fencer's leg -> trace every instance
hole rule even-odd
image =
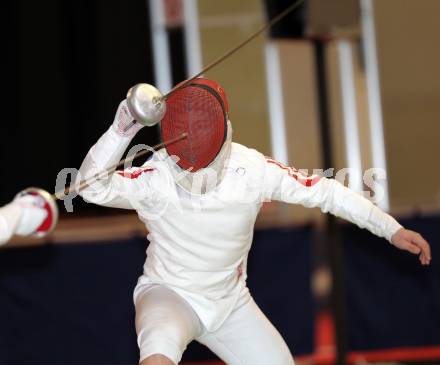
[[[171,289],[161,285],[156,285],[147,287],[137,295],[135,304],[136,310],[136,328],[140,353],[140,364],[145,365],[177,365],[181,359],[183,353],[187,346],[192,340],[201,335],[203,327],[197,315],[187,302]]]
[[[294,365],[294,361],[289,349],[279,333],[262,312],[256,304],[246,289],[245,289],[236,307],[228,318],[218,330],[210,333],[206,332],[196,340],[209,348],[226,363],[229,365]]]

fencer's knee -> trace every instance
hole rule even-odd
[[[167,317],[163,315],[164,313],[149,313],[152,315],[145,318],[143,323],[138,327],[138,342],[141,359],[147,359],[154,355],[160,355],[172,360],[163,364],[178,364],[187,345],[191,340],[191,333],[177,318]],[[155,357],[150,360],[149,364],[162,364]],[[156,310],[151,311],[156,312]]]
[[[154,354],[147,357],[147,358],[140,362],[140,365],[176,365],[173,361],[166,356],[161,354]]]
[[[136,301],[136,327],[140,352],[141,360],[146,359],[153,355],[158,354],[163,355],[170,359],[176,364],[179,362],[188,343],[198,335],[201,327],[198,318],[185,301],[175,293],[169,289],[162,287],[154,287],[138,297]]]
[[[164,356],[169,362],[162,362],[165,364],[173,364],[177,365],[180,361],[187,344],[183,341],[179,342],[173,342],[170,338],[166,336],[163,333],[158,336],[160,337],[140,336],[138,338],[141,364],[144,364],[144,360],[148,360],[147,364],[163,364],[158,360],[163,360]]]

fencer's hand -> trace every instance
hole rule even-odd
[[[117,110],[114,121],[112,126],[115,131],[120,135],[126,137],[133,137],[144,127],[142,124],[135,122],[134,123],[135,119],[132,114],[131,114],[127,105],[127,101],[123,100],[120,104]]]
[[[398,248],[404,250],[408,251],[413,254],[419,255],[419,259],[422,265],[429,265],[431,260],[431,251],[429,243],[418,233],[404,228],[400,228],[391,238],[391,243]]]
[[[47,217],[48,213],[44,208],[44,200],[40,196],[27,195],[18,197],[13,201],[13,204],[17,204],[21,209],[21,214],[20,219],[14,233],[18,235],[24,236],[28,236],[36,232],[36,230],[40,227]]]

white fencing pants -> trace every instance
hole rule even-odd
[[[205,345],[228,365],[293,365],[294,361],[287,346],[279,333],[257,306],[245,287],[233,311],[219,329],[213,332],[208,332],[200,321],[197,315],[186,301],[171,289],[160,285],[146,286],[139,294],[136,301],[136,329],[138,336],[138,343],[140,350],[140,362],[152,354],[161,354],[178,364],[187,346],[193,339]]]

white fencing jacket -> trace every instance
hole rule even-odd
[[[81,194],[86,201],[105,206],[129,209],[135,209],[149,231],[149,245],[143,274],[140,278],[135,293],[145,284],[160,283],[173,289],[189,302],[209,331],[214,331],[219,327],[233,309],[241,289],[246,285],[246,260],[252,243],[255,220],[263,202],[272,200],[300,204],[307,207],[319,207],[324,212],[328,212],[352,222],[388,240],[401,226],[397,221],[366,199],[334,180],[315,176],[308,177],[291,168],[265,157],[257,151],[233,142],[230,160],[224,178],[214,190],[202,195],[195,195],[186,192],[175,183],[165,159],[167,155],[164,150],[157,153],[141,167],[130,168],[116,172],[83,190]],[[130,138],[120,136],[110,128],[91,149],[80,170],[82,177],[88,177],[118,162],[129,144]]]

